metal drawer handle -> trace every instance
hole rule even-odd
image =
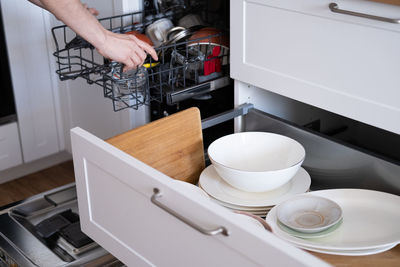
[[[368,14],[351,11],[340,9],[337,3],[331,3],[330,2],[329,7],[332,12],[344,14],[354,16],[361,17],[369,19],[375,20],[392,23],[398,24],[400,23],[400,19],[395,19],[377,16]]]
[[[162,195],[162,194],[158,188],[154,188],[153,191],[154,193],[151,198],[151,202],[162,209],[193,228],[203,234],[212,236],[216,235],[221,234],[228,236],[229,234],[228,230],[224,227],[220,227],[216,229],[212,230],[208,230],[204,229],[192,222],[182,216],[171,209],[160,202],[158,200]]]

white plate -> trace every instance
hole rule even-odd
[[[390,245],[374,249],[356,250],[327,250],[312,248],[297,246],[300,248],[311,251],[321,253],[334,255],[351,256],[363,256],[376,254],[384,252],[393,248],[398,244],[393,244],[391,245]]]
[[[339,205],[335,202],[329,199],[318,196],[314,196],[307,194],[289,199],[277,205],[277,216],[280,223],[296,231],[306,233],[315,233],[323,231],[337,224],[342,219],[342,211]]]
[[[236,214],[240,221],[241,222],[243,223],[242,226],[246,227],[247,224],[251,224],[264,230],[264,226],[260,222],[253,218],[246,215],[240,214]]]
[[[250,207],[235,205],[220,201],[212,197],[211,196],[211,200],[219,204],[220,205],[224,206],[231,209],[247,211],[256,211],[254,212],[261,211],[266,211],[270,210],[273,206],[257,207]]]
[[[210,196],[201,188],[195,185],[184,181],[178,180],[173,180],[177,187],[181,187],[186,189],[183,190],[189,190],[195,194],[199,195],[208,199],[210,199]]]
[[[301,167],[296,174],[288,183],[277,189],[270,191],[257,193],[241,191],[227,184],[216,172],[213,166],[211,164],[201,173],[199,181],[200,187],[210,195],[216,199],[223,202],[244,207],[259,207],[272,206],[278,204],[295,195],[306,192],[309,188],[311,183],[311,179],[308,173]]]
[[[279,237],[296,245],[311,248],[322,250],[360,250],[384,248],[400,242],[400,229],[399,225],[400,219],[400,197],[396,195],[371,190],[353,189],[334,189],[330,190],[323,190],[311,192],[307,194],[325,197],[334,201],[339,204],[343,212],[343,223],[335,232],[328,236],[316,239],[308,240],[294,237],[280,229],[277,224],[276,206],[268,213],[266,220],[271,226],[275,234]]]
[[[288,233],[293,236],[305,239],[309,239],[320,238],[327,236],[331,234],[341,226],[342,222],[342,220],[336,224],[329,228],[323,231],[315,233],[305,233],[296,231],[288,227],[287,227],[278,221],[277,224],[280,228],[281,229],[287,233]]]

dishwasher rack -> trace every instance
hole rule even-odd
[[[200,95],[225,86],[230,83],[229,75],[229,48],[225,43],[229,40],[226,32],[220,30],[215,34],[194,38],[190,35],[178,42],[165,43],[155,49],[160,59],[156,62],[148,55],[144,65],[136,70],[126,73],[122,73],[123,66],[119,63],[108,60],[95,51],[94,47],[72,31],[67,25],[53,27],[52,32],[56,50],[53,54],[56,58],[57,68],[56,72],[61,81],[82,78],[90,84],[95,84],[102,87],[104,96],[112,100],[114,111],[118,111],[127,108],[137,109],[143,105],[149,105],[151,101],[166,102],[171,105],[188,98]],[[123,34],[132,31],[144,33],[147,26],[151,25],[154,21],[165,18],[173,20],[175,15],[173,11],[147,16],[141,11],[132,13],[99,19],[100,23],[110,31]],[[206,71],[206,66],[210,66],[218,71]],[[194,29],[191,34],[195,33]]]

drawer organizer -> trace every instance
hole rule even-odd
[[[143,105],[148,105],[153,101],[161,102],[165,101],[169,104],[174,104],[182,100],[214,90],[229,84],[229,39],[226,32],[212,28],[209,35],[195,35],[202,27],[189,28],[189,33],[183,38],[176,42],[170,41],[165,42],[156,49],[159,59],[156,63],[149,55],[142,67],[122,74],[122,65],[104,58],[96,52],[93,46],[78,36],[67,26],[63,25],[52,29],[56,50],[53,54],[56,58],[57,68],[56,72],[62,81],[80,77],[84,79],[90,84],[96,84],[102,87],[104,91],[104,96],[111,99],[113,103],[114,111],[118,111],[127,108],[137,109]],[[98,21],[107,29],[114,32],[123,34],[133,31],[144,33],[147,27],[156,21],[165,18],[176,21],[174,11],[146,16],[144,12],[138,12],[104,18]]]

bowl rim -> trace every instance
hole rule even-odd
[[[306,155],[306,152],[304,147],[301,143],[294,139],[281,134],[274,133],[270,132],[254,131],[250,131],[246,132],[240,132],[226,135],[219,138],[215,140],[208,146],[207,151],[208,158],[212,161],[213,165],[215,161],[215,165],[219,165],[225,168],[232,170],[241,172],[254,173],[261,173],[268,172],[281,171],[289,169],[301,164],[305,159]],[[247,133],[265,134],[279,136],[293,141],[299,145],[302,149],[304,153],[303,157],[298,161],[289,166],[284,168],[265,170],[257,171],[245,170],[237,168],[230,167],[226,165],[216,161],[210,154],[209,152],[209,148],[217,141],[223,138],[234,135],[246,134]]]

